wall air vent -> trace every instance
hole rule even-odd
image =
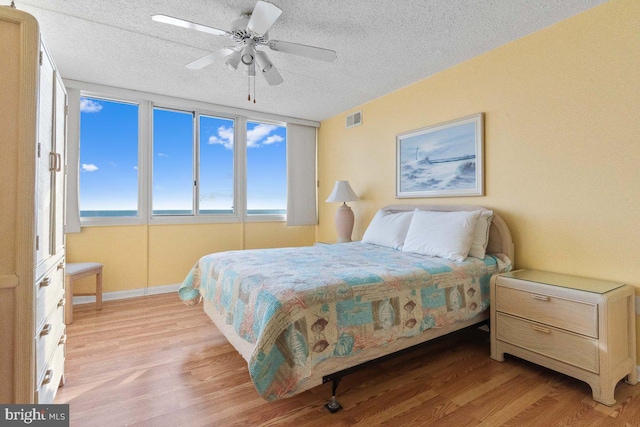
[[[352,127],[357,126],[362,124],[362,112],[358,111],[346,117],[346,127],[347,129]]]

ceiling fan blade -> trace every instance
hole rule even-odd
[[[231,34],[229,32],[184,20],[177,18],[165,15],[153,15],[152,20],[159,22],[181,27],[195,30],[215,35],[222,36],[228,36]]]
[[[275,40],[270,40],[268,43],[269,48],[275,51],[287,53],[328,62],[332,62],[336,60],[337,56],[336,52],[332,50],[283,41]]]
[[[218,59],[225,57],[235,51],[227,47],[222,49],[217,51],[209,54],[186,65],[187,68],[196,70],[203,68],[208,65],[214,62]]]
[[[270,3],[262,1],[258,1],[251,15],[251,17],[247,25],[247,29],[259,35],[264,35],[271,27],[282,13],[282,10]]]
[[[265,72],[261,72],[268,84],[272,86],[278,85],[284,82],[283,78],[277,70],[275,66],[272,65],[270,69],[269,70]]]

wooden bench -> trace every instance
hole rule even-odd
[[[86,263],[67,263],[65,274],[65,296],[66,300],[65,311],[65,324],[69,324],[73,322],[73,282],[83,278],[96,275],[96,289],[95,293],[79,293],[75,296],[91,296],[95,295],[96,299],[96,309],[102,310],[102,274],[103,264],[99,263],[88,262]]]

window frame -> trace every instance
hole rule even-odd
[[[236,223],[242,221],[242,217],[239,213],[238,207],[240,203],[239,199],[238,182],[240,178],[237,148],[238,132],[238,123],[241,117],[209,111],[201,109],[195,110],[188,110],[184,108],[151,103],[150,134],[148,159],[150,168],[150,176],[148,200],[149,207],[148,214],[148,224],[182,224],[205,223]],[[153,161],[153,110],[156,108],[172,111],[189,112],[193,114],[194,131],[193,136],[193,178],[197,183],[193,190],[193,214],[183,215],[153,215],[153,191],[152,187]],[[226,214],[198,214],[199,205],[198,201],[200,184],[199,180],[200,164],[200,131],[199,120],[201,115],[234,121],[234,162],[233,166],[234,184],[234,213]]]
[[[71,80],[63,80],[67,88],[76,89],[80,97],[90,97],[112,101],[138,104],[138,217],[80,217],[80,226],[98,226],[182,224],[278,222],[286,221],[287,216],[283,214],[268,214],[248,215],[246,207],[247,185],[246,179],[247,121],[286,126],[291,123],[318,128],[320,123],[316,121],[286,117],[267,113],[263,113],[179,98]],[[153,111],[154,107],[172,110],[195,112],[199,121],[199,115],[210,116],[234,120],[234,214],[200,214],[172,216],[168,215],[152,215]],[[194,121],[196,129],[195,142],[199,160],[199,123]],[[195,173],[199,180],[199,164],[194,159]],[[75,147],[79,147],[79,131]],[[78,111],[78,127],[80,124],[80,116]],[[79,175],[78,188],[71,188],[79,190]]]
[[[245,117],[243,129],[243,147],[244,163],[243,176],[244,184],[243,188],[244,192],[243,196],[243,200],[245,204],[244,209],[244,222],[278,222],[287,220],[287,214],[248,214],[248,210],[246,206],[248,189],[247,184],[247,149],[247,135],[248,131],[247,128],[248,122],[252,122],[262,124],[268,124],[287,128],[287,123],[280,121],[259,119],[249,116],[250,117]],[[284,193],[288,194],[288,188],[286,188]],[[287,167],[288,159],[286,159],[285,168]],[[288,132],[286,143],[288,144]],[[286,179],[285,181],[285,186],[287,186]]]
[[[145,136],[146,125],[144,120],[146,115],[144,110],[149,107],[143,99],[133,97],[117,96],[89,91],[80,90],[80,98],[90,98],[114,102],[134,104],[138,105],[138,139],[137,144],[138,164],[137,215],[126,217],[80,217],[80,222],[81,226],[112,225],[138,225],[145,224],[147,213],[146,211],[147,207],[143,196],[143,190],[146,184],[146,173],[143,159],[145,154],[141,142]],[[81,142],[78,140],[78,167],[80,163]],[[78,174],[78,204],[81,201],[79,192],[80,188],[80,174]],[[78,115],[79,125],[81,127],[81,114]],[[80,130],[77,137],[80,139]]]

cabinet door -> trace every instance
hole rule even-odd
[[[54,150],[56,158],[55,165],[53,186],[54,190],[52,203],[53,207],[54,221],[52,229],[53,253],[57,254],[64,249],[65,240],[64,229],[65,220],[64,213],[65,205],[64,201],[65,197],[66,157],[66,113],[67,97],[61,77],[55,71],[55,108],[54,133],[55,137],[54,142]]]
[[[53,127],[54,109],[53,103],[54,91],[54,72],[53,63],[49,58],[46,50],[41,46],[42,62],[40,70],[39,104],[38,145],[37,190],[37,264],[41,263],[51,256],[52,252],[51,227],[53,216],[52,196],[53,190],[53,176],[56,159],[54,151]]]

